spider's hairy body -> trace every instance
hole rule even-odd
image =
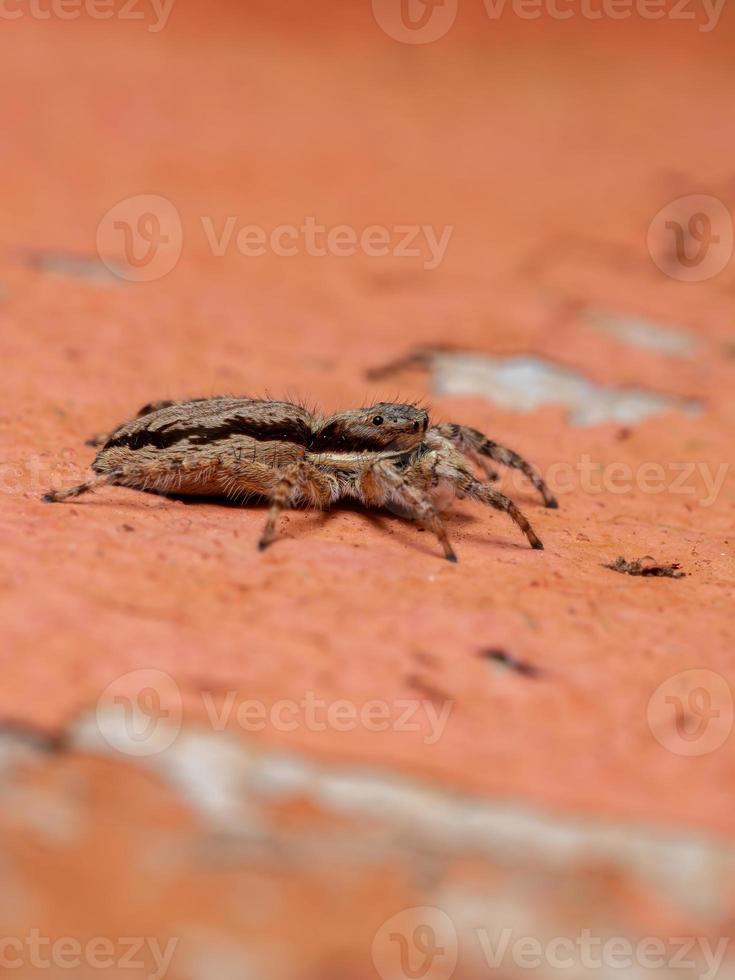
[[[272,501],[269,516],[259,544],[262,549],[274,539],[278,515],[283,508],[304,504],[326,509],[341,498],[354,498],[369,506],[394,505],[437,535],[449,560],[456,560],[434,502],[436,489],[449,485],[458,493],[507,512],[525,533],[534,548],[543,547],[524,516],[507,497],[477,479],[467,465],[466,456],[483,466],[491,480],[496,477],[484,462],[483,456],[522,470],[539,490],[547,506],[556,506],[556,502],[537,473],[518,455],[492,442],[475,430],[456,425],[431,426],[426,410],[413,405],[385,403],[323,417],[301,405],[288,402],[222,396],[188,401],[153,403],[142,408],[136,417],[95,442],[103,445],[92,465],[96,478],[67,490],[49,492],[43,499],[54,502],[74,497],[106,483],[176,495],[218,496],[241,501],[256,495]]]

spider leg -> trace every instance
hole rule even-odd
[[[515,452],[489,439],[482,433],[470,427],[450,423],[436,426],[434,430],[454,445],[464,454],[474,457],[487,457],[501,464],[522,472],[540,493],[547,508],[558,508],[558,502],[540,475],[528,462]],[[480,463],[487,472],[487,465]]]
[[[110,438],[110,433],[104,432],[106,433],[97,433],[85,440],[84,445],[95,448],[99,448],[104,446]]]
[[[299,460],[284,467],[277,475],[275,484],[269,494],[271,503],[267,519],[258,544],[258,550],[263,551],[272,543],[276,536],[278,519],[282,511],[302,498],[323,509],[331,503],[334,495],[332,483],[326,475],[316,467],[304,460]]]
[[[85,493],[93,491],[99,487],[115,483],[121,474],[121,470],[116,470],[95,477],[81,484],[62,490],[50,490],[41,498],[44,502],[51,503],[61,502],[70,498],[78,497]]]
[[[526,517],[514,503],[509,498],[493,488],[479,481],[466,469],[449,461],[441,461],[436,464],[435,469],[436,474],[461,490],[467,497],[478,501],[508,514],[526,536],[533,549],[543,549],[543,544],[534,531]]]
[[[182,474],[190,473],[200,467],[181,461],[175,463],[158,460],[143,462],[133,462],[119,465],[101,472],[97,471],[97,475],[84,483],[62,490],[50,490],[41,498],[46,502],[60,502],[95,490],[106,485],[115,485],[141,490],[147,490],[166,493],[176,490]]]
[[[418,483],[417,477],[424,483],[425,477],[416,466],[403,472],[386,461],[378,461],[365,469],[357,480],[360,498],[367,503],[379,505],[385,504],[392,500],[400,505],[416,523],[435,534],[441,545],[446,559],[456,563],[458,559],[449,540],[446,529],[430,497]]]
[[[488,462],[476,452],[472,452],[467,454],[478,467],[483,471],[488,482],[497,482],[500,478],[500,474],[494,467],[490,466]]]
[[[149,403],[148,403],[141,408],[136,414],[135,418],[140,418],[153,413],[154,412],[178,404],[177,400],[164,399]]]

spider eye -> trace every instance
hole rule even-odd
[[[377,415],[372,419],[372,423],[377,426],[378,426],[382,425],[384,420],[382,416],[378,415]]]

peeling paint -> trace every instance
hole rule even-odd
[[[529,412],[546,405],[563,405],[569,410],[569,420],[573,425],[586,426],[612,421],[628,424],[634,424],[665,411],[676,410],[694,415],[702,409],[698,402],[637,387],[613,387],[595,383],[576,370],[558,365],[541,357],[529,356],[497,357],[474,353],[437,352],[431,358],[434,391],[441,395],[480,395],[509,410]]]
[[[216,737],[197,729],[181,729],[159,718],[151,735],[155,740],[155,750],[140,760],[174,787],[191,808],[221,833],[243,833],[246,827],[249,835],[259,833],[259,817],[243,791],[249,781],[250,760],[237,741],[229,737]],[[83,716],[74,727],[73,743],[76,747],[120,759],[139,755],[140,745],[132,733],[140,730],[124,714],[100,708],[92,715]]]
[[[5,730],[0,735],[0,809],[4,810],[13,821],[31,828],[37,838],[51,846],[67,846],[78,842],[86,829],[83,806],[77,793],[69,792],[62,796],[49,789],[26,784],[22,781],[13,780],[12,776],[20,768],[39,768],[50,751],[59,751],[55,740],[32,731],[24,731],[19,728]]]
[[[29,729],[23,729],[19,727],[8,727],[0,731],[0,782],[4,781],[20,763],[34,763],[40,755],[51,750],[52,741]]]
[[[182,974],[191,980],[254,980],[267,974],[254,962],[254,954],[252,949],[235,942],[227,936],[197,929],[193,930],[183,926],[179,931],[185,938],[184,946],[185,952],[179,964]]]
[[[732,956],[713,959],[712,954],[718,946],[726,956],[728,941],[711,937],[695,936],[683,940],[671,937],[661,967],[637,961],[634,955],[626,965],[605,961],[590,949],[586,958],[581,949],[583,935],[594,936],[601,949],[606,943],[625,944],[632,950],[645,942],[635,924],[626,929],[621,921],[608,922],[599,910],[589,909],[584,927],[575,932],[565,911],[529,906],[528,889],[533,887],[532,879],[520,880],[512,891],[454,883],[438,889],[432,900],[449,916],[458,934],[460,948],[467,951],[479,976],[489,976],[489,969],[504,977],[526,976],[529,968],[520,969],[511,956],[512,944],[530,936],[540,950],[557,951],[559,938],[581,940],[564,945],[564,954],[558,959],[542,961],[539,976],[586,978],[597,980],[642,980],[653,977],[675,978],[683,969],[686,977],[715,980],[733,980],[735,965]],[[674,958],[680,950],[686,941],[688,966],[677,964]],[[708,955],[703,955],[703,945],[707,947]]]
[[[465,855],[481,856],[501,866],[544,865],[554,873],[568,872],[579,864],[604,863],[643,880],[686,911],[715,919],[727,911],[735,865],[735,847],[703,835],[666,832],[659,828],[579,820],[509,802],[459,795],[427,783],[367,770],[323,765],[289,753],[259,750],[231,734],[192,729],[184,731],[164,752],[139,760],[176,788],[214,832],[224,832],[247,841],[268,836],[268,820],[259,811],[264,804],[297,798],[308,799],[330,813],[380,822],[384,833],[370,842],[379,844],[382,854],[418,852],[445,859]],[[95,717],[85,717],[72,730],[71,742],[83,749],[122,758],[100,734]],[[330,836],[330,846],[359,850],[364,845],[351,828],[344,842]],[[122,721],[119,744],[124,744],[125,727]]]
[[[59,251],[35,250],[27,253],[27,260],[32,267],[45,274],[59,275],[67,278],[88,279],[104,282],[121,282],[120,277],[115,275],[98,257]]]
[[[691,356],[697,346],[696,339],[682,327],[662,324],[637,315],[620,313],[595,307],[590,307],[584,311],[582,316],[585,323],[622,342],[638,348],[681,357]]]

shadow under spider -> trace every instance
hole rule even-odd
[[[357,500],[342,498],[325,510],[305,506],[292,508],[284,512],[285,516],[291,512],[310,516],[314,519],[301,524],[297,533],[290,533],[285,527],[281,532],[283,537],[293,540],[312,534],[341,512],[353,513],[361,516],[373,527],[385,535],[389,535],[404,545],[424,554],[435,556],[436,552],[432,538],[417,539],[415,534],[425,532],[422,528],[408,518],[385,507],[369,508]],[[123,489],[132,489],[134,493],[144,492],[150,496],[181,503],[187,506],[206,505],[257,512],[267,512],[270,503],[267,497],[254,495],[245,500],[232,499],[218,496],[181,494],[156,490],[120,487]],[[462,543],[486,546],[490,544],[504,550],[525,549],[522,542],[516,543],[500,535],[488,537],[478,533],[465,536]],[[479,525],[478,515],[461,511],[444,510],[442,517],[450,533],[455,529]],[[108,499],[92,499],[85,502],[84,506],[109,506],[115,502]]]

